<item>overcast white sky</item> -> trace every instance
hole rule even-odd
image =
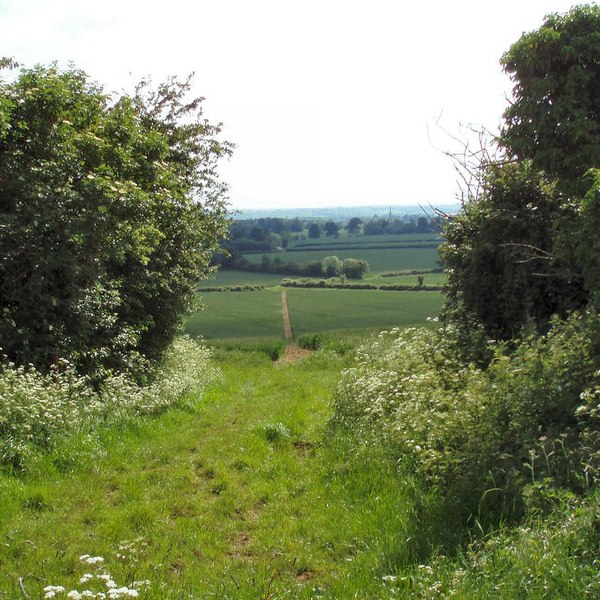
[[[172,74],[183,76],[194,70],[196,94],[206,96],[205,113],[210,120],[224,122],[225,138],[238,145],[234,155],[221,173],[230,186],[231,203],[237,208],[306,207],[335,205],[453,203],[457,189],[453,167],[441,151],[453,145],[436,123],[461,136],[461,123],[497,128],[512,84],[499,68],[499,58],[523,32],[539,28],[546,13],[567,11],[575,2],[562,0],[424,0],[418,3],[395,0],[107,0],[0,0],[0,55],[14,57],[27,66],[58,60],[63,66],[72,61],[109,90],[130,89],[135,81],[150,74],[156,82]]]

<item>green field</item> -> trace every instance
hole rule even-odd
[[[351,250],[340,247],[323,250],[310,250],[302,251],[265,253],[272,260],[279,259],[285,263],[289,261],[300,264],[304,264],[314,261],[319,261],[328,256],[334,255],[343,260],[347,258],[354,258],[366,260],[369,264],[369,268],[371,272],[391,271],[405,269],[429,269],[438,267],[438,248],[382,248],[370,249],[358,248]],[[243,256],[253,263],[260,263],[264,253],[250,253]]]
[[[200,282],[199,287],[218,286],[234,286],[247,284],[254,285],[261,285],[268,287],[278,285],[286,275],[267,273],[259,273],[243,271],[227,270],[219,270],[215,276]]]
[[[265,290],[253,292],[214,292],[202,294],[202,299],[205,309],[190,316],[187,321],[184,331],[193,336],[202,336],[208,339],[217,338],[275,337],[279,338],[283,337],[281,303],[281,293],[277,290]]]
[[[426,317],[433,317],[438,314],[442,303],[442,294],[435,292],[392,292],[365,290],[288,289],[287,293],[293,329],[296,337],[305,333],[314,333],[336,330],[379,329],[425,323]],[[202,336],[207,339],[256,338],[283,338],[281,296],[280,289],[268,289],[257,292],[218,292],[206,293],[202,296],[205,309],[191,316],[186,323],[186,333],[195,336]]]
[[[401,292],[354,290],[290,289],[288,295],[292,324],[296,337],[305,333],[346,330],[373,330],[399,326],[421,324],[428,318],[438,315],[443,299],[442,294],[435,292]],[[280,284],[285,275],[280,274],[225,270],[219,272],[212,278],[201,282],[200,286],[222,286],[261,285],[268,289],[258,292],[206,292],[202,294],[205,310],[190,316],[185,331],[194,336],[200,335],[211,340],[225,340],[251,338],[283,338]],[[341,259],[354,258],[366,260],[370,268],[364,280],[378,285],[418,285],[418,275],[402,275],[394,277],[381,277],[380,273],[385,272],[418,269],[432,269],[438,267],[438,247],[427,247],[440,241],[438,234],[409,234],[411,235],[343,236],[336,238],[303,239],[295,242],[296,246],[309,245],[313,248],[266,254],[272,259],[303,264],[335,255]],[[446,275],[442,273],[427,273],[423,275],[425,285],[442,285],[446,283]],[[252,253],[243,255],[252,262],[260,263],[264,253]]]
[[[439,234],[426,233],[406,234],[374,235],[368,235],[350,236],[345,232],[341,232],[339,237],[334,238],[330,237],[322,237],[315,239],[307,238],[292,241],[292,247],[310,246],[319,245],[352,245],[354,246],[372,244],[404,244],[427,243],[438,242],[442,239]]]
[[[427,317],[435,317],[440,311],[443,297],[439,292],[388,292],[365,290],[358,291],[352,290],[288,289],[288,301],[293,330],[296,337],[308,333],[315,333],[332,330],[357,329],[381,329],[399,326],[407,326],[425,323]]]
[[[372,283],[379,285],[391,284],[414,285],[414,286],[418,285],[418,275],[414,274],[391,277],[382,277],[377,273],[373,273],[364,277],[365,282]],[[447,275],[444,273],[439,273],[426,273],[421,275],[424,279],[424,285],[445,285],[447,282]]]

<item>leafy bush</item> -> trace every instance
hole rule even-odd
[[[219,372],[209,363],[209,351],[189,338],[182,337],[175,340],[165,355],[159,367],[147,368],[153,382],[143,387],[123,373],[107,376],[96,390],[88,376],[79,376],[71,365],[62,360],[49,374],[41,373],[32,366],[24,367],[5,361],[0,372],[0,462],[20,468],[26,458],[37,451],[49,450],[59,438],[78,432],[91,430],[104,425],[121,422],[139,415],[157,414],[181,400],[186,393],[201,389],[217,376]]]
[[[334,422],[352,430],[366,440],[377,440],[393,449],[400,463],[417,470],[428,484],[436,486],[443,497],[468,514],[513,515],[522,510],[527,487],[544,480],[550,485],[583,492],[598,479],[600,440],[598,436],[600,387],[599,317],[587,315],[556,322],[548,336],[526,338],[512,355],[504,355],[502,346],[497,346],[490,367],[485,371],[473,365],[463,365],[454,356],[440,331],[418,329],[385,331],[373,344],[361,348],[357,354],[358,365],[344,372],[334,398]]]
[[[106,369],[134,370],[137,353],[157,361],[177,333],[184,313],[194,304],[196,282],[210,271],[209,261],[227,227],[224,187],[215,173],[218,160],[231,152],[231,146],[219,140],[220,126],[211,124],[202,116],[201,99],[189,99],[190,82],[170,80],[154,89],[146,80],[138,84],[134,94],[111,97],[81,71],[73,69],[61,71],[55,66],[25,69],[10,82],[0,81],[0,224],[0,336],[4,352],[18,365],[33,363],[38,370],[46,371],[60,358],[65,358],[82,374]]]

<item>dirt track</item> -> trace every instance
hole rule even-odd
[[[294,340],[293,332],[290,318],[287,300],[287,294],[284,289],[281,296],[283,321],[284,331],[284,337],[286,341],[290,342]]]

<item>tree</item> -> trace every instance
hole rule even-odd
[[[349,279],[361,279],[368,270],[368,263],[364,260],[348,258],[343,261],[342,271],[345,276]]]
[[[0,82],[0,338],[4,352],[19,364],[31,363],[44,370],[60,356],[73,362],[81,372],[135,368],[137,355],[157,359],[179,329],[183,313],[194,303],[196,282],[208,273],[211,256],[228,227],[224,188],[215,171],[220,158],[231,153],[231,144],[219,141],[220,127],[202,118],[201,99],[187,99],[191,82],[171,79],[157,88],[143,80],[132,95],[109,96],[83,72],[72,68],[61,72],[55,65],[22,70],[13,82]]]
[[[322,266],[323,274],[327,277],[334,277],[339,276],[342,272],[343,268],[343,264],[341,260],[336,256],[325,257],[322,261]]]
[[[324,230],[327,237],[335,237],[339,235],[339,230],[340,228],[339,224],[334,221],[327,221],[324,226]]]
[[[346,228],[349,233],[350,234],[354,234],[359,232],[362,221],[359,217],[352,217],[348,222],[346,226]]]
[[[446,241],[440,249],[441,257],[448,273],[447,309],[461,307],[476,317],[490,337],[498,339],[515,338],[526,324],[544,326],[553,314],[566,315],[569,310],[580,308],[587,298],[575,271],[555,254],[553,227],[556,215],[557,195],[555,189],[529,162],[488,165],[485,172],[481,197],[468,201],[462,213],[448,223],[445,229]]]
[[[321,225],[317,222],[313,222],[309,224],[308,229],[308,234],[309,238],[314,239],[321,237]]]
[[[449,315],[461,307],[469,314],[459,317],[466,324],[473,315],[491,336],[506,339],[517,336],[526,323],[545,329],[553,313],[563,316],[570,311],[583,309],[598,288],[597,266],[598,236],[595,232],[598,179],[584,177],[589,168],[600,166],[600,8],[580,5],[564,15],[549,15],[540,29],[522,36],[502,58],[502,64],[514,81],[514,98],[504,115],[504,125],[498,144],[504,154],[494,157],[488,155],[475,171],[482,188],[482,195],[473,194],[468,197],[461,215],[450,221],[446,228],[447,243],[442,250],[443,260],[449,272]]]
[[[564,15],[553,14],[546,17],[544,24],[537,30],[523,35],[502,58],[501,63],[514,82],[513,99],[503,116],[505,123],[501,136],[501,145],[519,160],[531,159],[536,167],[546,172],[550,177],[575,186],[575,191],[582,192],[581,179],[587,170],[600,164],[600,7],[582,5],[574,8]]]

